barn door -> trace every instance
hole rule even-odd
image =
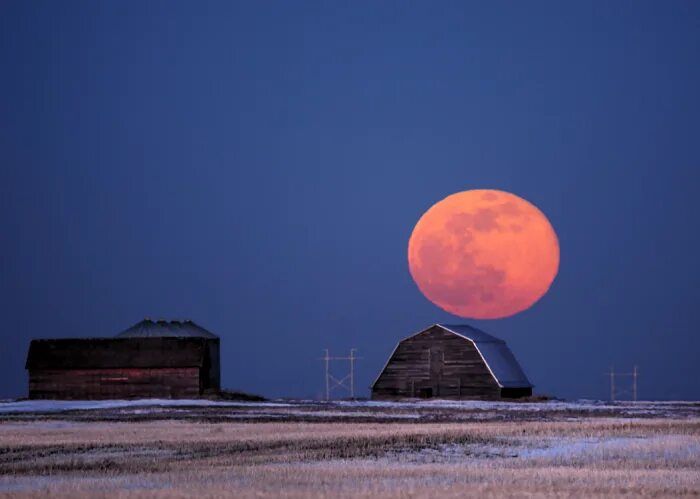
[[[441,347],[433,346],[430,349],[430,377],[432,388],[432,395],[437,397],[441,395],[440,391],[440,387],[442,380],[444,361],[444,352]]]

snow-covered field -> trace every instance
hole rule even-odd
[[[369,420],[466,421],[533,419],[565,420],[586,417],[662,418],[687,418],[700,417],[700,402],[675,401],[605,402],[588,400],[532,402],[507,402],[439,400],[379,401],[344,401],[322,402],[306,400],[280,400],[260,402],[205,400],[140,399],[136,400],[75,401],[39,400],[0,401],[0,419],[31,420],[36,418],[99,419],[118,420],[172,418],[180,419],[261,420]]]

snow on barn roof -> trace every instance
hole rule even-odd
[[[468,325],[437,324],[435,324],[443,329],[446,329],[454,333],[476,342],[484,343],[489,342],[496,342],[505,343],[504,341],[485,332]]]
[[[189,337],[218,338],[216,335],[196,324],[190,320],[181,321],[173,320],[160,320],[154,321],[149,319],[145,319],[115,336],[120,338],[133,337]]]
[[[508,388],[533,387],[506,343],[502,340],[473,327],[466,325],[435,324],[442,329],[472,341],[495,379],[501,387]]]

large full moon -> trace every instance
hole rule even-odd
[[[470,190],[451,195],[435,204],[420,218],[411,235],[408,247],[408,262],[411,275],[422,293],[433,303],[452,314],[467,318],[492,319],[510,316],[529,308],[547,292],[557,273],[559,264],[559,245],[555,231],[545,215],[531,203],[511,193],[495,190]]]

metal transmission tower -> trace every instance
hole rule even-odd
[[[638,392],[637,388],[638,370],[637,366],[635,365],[631,373],[616,373],[612,366],[607,374],[610,379],[610,400],[615,401],[620,394],[631,396],[633,401],[637,401]],[[616,377],[632,377],[631,388],[620,389],[617,385]]]
[[[352,348],[348,357],[331,357],[328,349],[325,349],[325,354],[323,358],[325,365],[325,400],[330,400],[332,390],[339,387],[349,391],[350,398],[354,398],[354,362],[360,358],[355,356],[356,348]],[[330,361],[349,361],[349,373],[345,376],[341,378],[338,378],[333,375],[330,370]]]

